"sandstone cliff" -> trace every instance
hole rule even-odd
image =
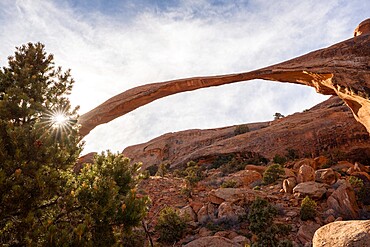
[[[364,127],[354,119],[350,111],[338,97],[332,97],[326,101],[312,108],[301,113],[296,113],[290,116],[270,122],[249,124],[249,132],[239,135],[234,134],[235,126],[217,129],[201,130],[189,130],[173,133],[169,133],[142,144],[131,146],[124,150],[123,154],[135,161],[142,161],[145,167],[155,164],[168,163],[174,166],[193,160],[213,161],[211,160],[220,155],[232,153],[238,153],[250,155],[260,155],[269,159],[273,158],[275,154],[284,155],[288,149],[295,149],[301,157],[306,156],[314,157],[323,154],[338,152],[346,154],[348,158],[365,163],[370,159],[370,146],[368,133]]]
[[[199,77],[149,84],[137,87],[124,92],[115,96],[89,112],[81,116],[78,121],[81,125],[80,134],[83,136],[87,135],[92,129],[101,124],[106,123],[154,100],[170,95],[182,92],[194,90],[202,88],[255,79],[260,79],[277,81],[307,85],[315,88],[319,93],[331,95],[338,95],[350,108],[355,118],[365,126],[370,133],[370,99],[369,101],[370,90],[370,19],[367,19],[358,26],[355,31],[354,37],[324,49],[318,50],[288,61],[250,72],[236,74],[206,77]]]

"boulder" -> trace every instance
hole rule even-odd
[[[354,168],[354,165],[351,163],[347,161],[341,161],[336,164],[336,165],[330,167],[334,170],[336,171],[340,171],[345,172],[349,169],[352,168]]]
[[[296,185],[296,179],[294,177],[290,177],[288,178],[283,180],[283,189],[285,193],[293,194],[291,193],[293,193],[293,189]]]
[[[223,237],[228,239],[232,239],[237,236],[239,235],[236,232],[228,230],[224,230],[226,231],[220,231],[215,233],[214,236],[216,236]]]
[[[208,236],[212,236],[213,234],[213,232],[207,228],[205,227],[201,227],[198,232],[198,238],[206,237]]]
[[[295,179],[296,176],[294,172],[294,170],[287,168],[283,168],[285,173],[285,177],[284,175],[285,178],[294,177]]]
[[[311,181],[314,181],[315,179],[315,171],[312,167],[305,164],[301,166],[300,166],[297,177],[297,182],[300,183]]]
[[[225,201],[233,201],[246,198],[249,199],[254,198],[254,194],[252,193],[254,192],[249,189],[237,188],[220,188],[212,190],[209,194],[208,200],[213,203],[218,205]]]
[[[313,238],[313,247],[320,247],[343,246],[353,247],[362,246],[369,246],[370,240],[370,220],[366,220],[362,221],[352,220],[354,221],[339,221],[333,222],[323,226],[316,231]]]
[[[365,173],[369,172],[369,168],[357,162],[356,161],[354,167],[349,168],[347,171],[348,174],[351,174],[355,172],[367,172]]]
[[[267,167],[265,166],[250,165],[246,165],[245,170],[255,171],[260,173],[262,176]]]
[[[303,197],[308,196],[313,199],[319,199],[326,193],[327,189],[329,186],[325,184],[319,183],[312,181],[308,182],[306,182],[298,184],[298,185],[293,188],[293,193],[300,197]]]
[[[240,235],[237,236],[232,239],[233,242],[242,246],[246,246],[250,245],[250,240],[244,236]]]
[[[251,187],[250,185],[255,182],[260,180],[260,181],[262,180],[262,176],[259,172],[252,170],[243,170],[232,174],[231,179],[235,180],[239,186],[244,187]]]
[[[218,208],[218,219],[221,220],[225,220],[233,222],[237,222],[239,218],[246,215],[246,211],[243,207],[233,204],[235,203],[224,201],[226,202],[221,203],[219,207]]]
[[[294,170],[298,170],[302,165],[306,165],[311,167],[315,169],[316,168],[315,166],[316,164],[314,160],[309,158],[304,158],[306,159],[299,160],[294,163],[293,168]]]
[[[351,174],[355,172],[360,172],[365,171],[365,169],[363,165],[362,165],[357,162],[355,162],[355,165],[347,170],[347,173],[350,174]]]
[[[355,193],[352,187],[348,182],[344,181],[343,181],[339,187],[331,194],[327,200],[327,203],[328,207],[334,209],[336,218],[337,217],[342,217],[345,219],[357,219],[359,216],[359,208],[356,200]]]
[[[333,169],[329,168],[325,169],[320,169],[315,171],[315,180],[316,182],[325,183],[329,185],[336,183],[337,179],[336,173],[335,173]]]
[[[308,243],[312,242],[312,240],[316,230],[319,229],[320,225],[315,222],[311,221],[305,221],[300,227],[297,234],[297,239],[302,243],[300,244],[305,245]]]
[[[203,204],[202,202],[198,201],[190,201],[189,204],[191,206],[195,213],[199,213],[197,212],[202,208]]]
[[[195,240],[183,246],[186,247],[241,247],[242,245],[231,240],[223,237],[217,236],[210,236],[206,237],[202,237]]]
[[[179,215],[184,218],[189,220],[192,221],[196,222],[197,220],[197,216],[192,207],[188,205],[184,207],[179,210]]]
[[[321,156],[314,158],[314,160],[316,169],[320,169],[324,166],[325,166],[329,163],[329,159],[327,157],[323,156]]]
[[[216,218],[217,212],[217,208],[214,204],[210,203],[208,203],[204,205],[203,206],[198,212],[197,215],[198,222],[202,224],[206,223],[211,220],[215,220]]]

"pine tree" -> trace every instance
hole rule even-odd
[[[139,164],[132,164],[121,156],[109,153],[98,156],[94,164],[88,165],[78,174],[72,172],[82,148],[81,140],[78,134],[77,117],[77,108],[73,110],[68,98],[74,82],[68,70],[63,72],[61,68],[54,66],[53,55],[48,55],[44,50],[44,45],[40,43],[30,43],[16,49],[15,55],[8,58],[8,66],[0,69],[0,246],[41,246],[78,245],[104,246],[120,241],[118,237],[129,231],[132,226],[138,225],[145,214],[147,199],[137,197],[135,191]]]
[[[61,68],[54,68],[53,55],[47,55],[42,44],[35,44],[29,43],[18,48],[14,56],[8,58],[8,67],[0,69],[0,194],[1,198],[0,205],[0,241],[12,245],[21,245],[34,240],[40,225],[46,225],[47,218],[42,212],[50,205],[56,204],[61,194],[63,186],[66,182],[61,175],[61,171],[66,170],[74,164],[81,150],[79,143],[78,130],[73,121],[68,121],[63,128],[58,128],[53,118],[58,111],[67,119],[76,119],[76,109],[72,109],[67,96],[70,92],[73,84],[69,71],[62,72]],[[34,228],[34,232],[29,231]]]

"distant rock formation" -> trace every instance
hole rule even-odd
[[[348,105],[357,121],[363,124],[370,133],[370,102],[369,98],[370,92],[370,18],[359,24],[354,33],[354,37],[345,41],[336,44],[327,48],[318,50],[282,63],[253,71],[244,73],[205,77],[197,77],[143,85],[126,91],[113,97],[89,112],[81,116],[77,122],[81,125],[80,134],[83,136],[87,135],[92,129],[101,124],[106,123],[154,100],[178,93],[214,86],[255,79],[260,79],[284,82],[307,85],[315,88],[318,93],[329,95],[337,95]]]
[[[285,155],[289,149],[294,150],[301,156],[315,157],[324,154],[341,153],[358,161],[366,163],[370,158],[370,146],[368,133],[364,127],[353,118],[351,112],[338,97],[334,96],[326,101],[312,108],[301,113],[297,113],[271,122],[248,124],[249,132],[236,136],[234,132],[237,126],[205,130],[189,130],[165,134],[146,143],[131,146],[124,149],[123,154],[136,162],[143,162],[143,168],[155,164],[168,163],[174,166],[185,163],[191,160],[210,162],[221,155],[226,155],[231,153],[238,154],[259,155],[271,160],[276,154]]]

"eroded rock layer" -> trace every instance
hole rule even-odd
[[[145,167],[155,164],[168,163],[174,166],[193,160],[211,161],[219,155],[234,153],[253,155],[260,155],[269,159],[273,158],[275,154],[284,155],[290,149],[296,150],[300,156],[310,156],[315,157],[322,154],[335,153],[342,153],[356,161],[365,162],[370,159],[370,149],[369,136],[365,128],[353,118],[351,112],[338,97],[334,97],[304,112],[295,114],[270,122],[249,124],[249,132],[238,135],[234,135],[235,126],[217,129],[201,130],[189,130],[173,133],[169,133],[142,144],[131,146],[124,150],[123,154],[135,161],[142,161]]]
[[[369,99],[370,91],[370,42],[369,19],[362,22],[355,30],[355,37],[326,48],[318,50],[288,61],[250,72],[236,74],[206,77],[199,77],[149,84],[137,87],[124,92],[108,100],[94,109],[80,117],[78,121],[81,125],[80,134],[83,136],[87,135],[92,129],[101,124],[106,123],[152,101],[169,95],[198,89],[208,87],[255,79],[260,79],[292,83],[302,84],[316,88],[317,92],[329,95],[338,95],[350,108],[355,118],[366,127],[370,133],[370,103]]]

